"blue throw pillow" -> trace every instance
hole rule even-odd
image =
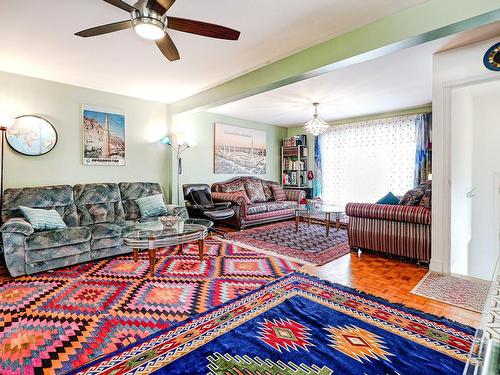
[[[141,213],[141,217],[155,217],[160,216],[167,215],[167,209],[164,202],[162,194],[153,195],[137,199],[136,202],[139,207]]]
[[[379,204],[396,205],[398,204],[400,200],[391,192],[390,192],[382,198],[377,201],[376,203]]]
[[[34,230],[38,231],[58,229],[63,229],[67,227],[60,215],[56,210],[41,209],[37,209],[21,206],[19,208],[28,222],[30,223]]]

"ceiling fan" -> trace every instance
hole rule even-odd
[[[154,40],[159,49],[168,60],[173,61],[180,59],[178,50],[170,37],[167,33],[167,28],[208,37],[231,40],[238,40],[240,33],[239,31],[218,25],[199,21],[167,16],[166,13],[176,0],[140,0],[132,6],[121,0],[102,0],[108,3],[130,13],[131,19],[95,27],[75,33],[76,36],[87,38],[131,28],[140,36],[147,39]]]

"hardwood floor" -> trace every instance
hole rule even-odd
[[[409,293],[428,271],[427,269],[378,255],[363,253],[358,257],[357,253],[352,252],[323,266],[303,266],[300,271],[317,276],[322,279],[327,280],[351,287],[382,298],[394,303],[401,303],[408,307],[413,308],[432,314],[445,317],[473,327],[477,327],[480,317],[479,313],[457,307]]]
[[[394,303],[401,303],[409,307],[440,316],[444,316],[452,320],[474,327],[478,325],[480,314],[464,309],[419,296],[409,293],[413,288],[427,272],[426,268],[377,255],[364,253],[359,258],[357,253],[350,253],[323,266],[304,266],[299,270],[326,280],[349,286],[385,299]],[[4,266],[0,263],[0,283],[11,279]],[[231,231],[228,227],[223,229]]]

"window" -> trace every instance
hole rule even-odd
[[[323,189],[321,198],[326,202],[344,207],[349,202],[375,202],[390,191],[397,195],[402,195],[413,187],[414,175],[416,142],[415,115],[411,115],[333,126],[331,130],[320,137],[320,143],[322,158]]]

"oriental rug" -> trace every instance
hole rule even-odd
[[[293,271],[299,264],[286,260],[264,255],[211,239],[206,239],[205,260],[199,262],[197,245],[188,245],[183,248],[175,247],[160,251],[157,257],[155,276],[150,278],[147,254],[141,255],[136,264],[131,256],[120,256],[44,273],[12,279],[0,283],[0,374],[9,374],[65,373],[88,362],[127,346],[189,318],[262,286]]]
[[[229,233],[221,240],[257,251],[282,257],[288,259],[315,265],[323,265],[349,253],[348,236],[346,227],[342,227],[337,231],[334,226],[330,230],[330,235],[326,238],[326,229],[324,224],[312,223],[310,226],[305,223],[300,223],[298,231],[295,231],[295,224],[292,220],[279,223],[276,223],[245,230],[238,232]]]
[[[434,272],[428,272],[413,289],[411,293],[470,310],[477,312],[482,312],[483,308],[488,296],[488,293],[491,282],[484,280],[456,275],[451,275],[441,274]]]
[[[475,333],[472,328],[397,305],[337,284],[333,284],[302,273],[295,272],[236,299],[146,339],[79,369],[81,374],[220,374],[231,375],[286,374],[461,374]]]

